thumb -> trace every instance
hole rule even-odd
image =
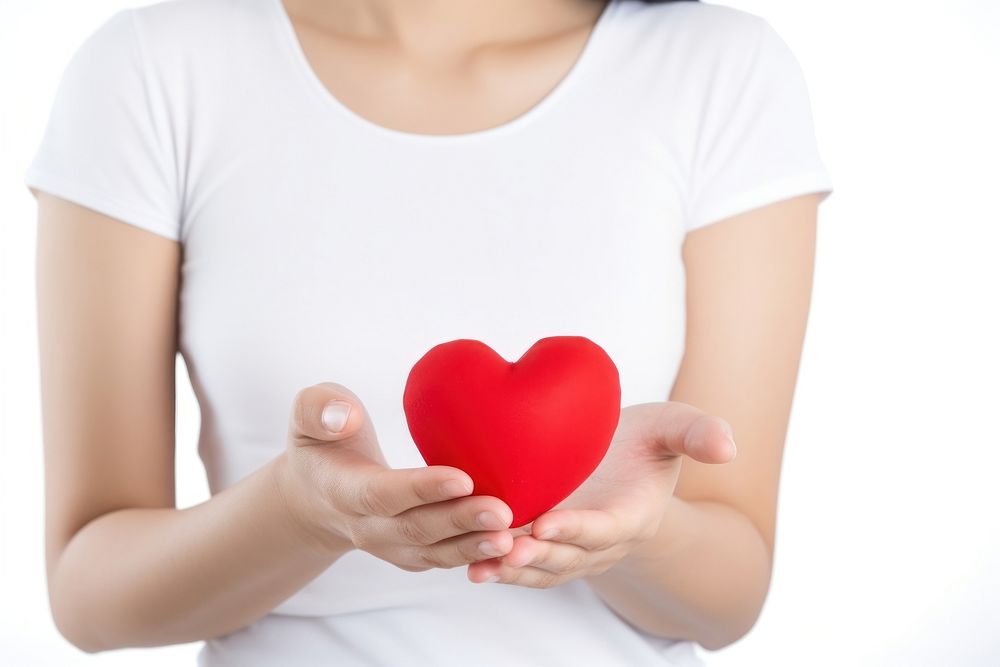
[[[654,420],[654,438],[669,455],[685,455],[700,462],[716,464],[727,463],[735,457],[736,451],[732,429],[727,421],[719,417],[711,415],[691,405],[674,401],[669,401],[661,405]]]
[[[300,390],[295,396],[289,424],[289,438],[295,445],[304,445],[341,440],[355,435],[362,427],[366,418],[365,409],[356,395],[344,386],[333,382],[323,382]]]

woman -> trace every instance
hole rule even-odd
[[[46,471],[47,562],[52,613],[61,634],[86,652],[204,640],[201,665],[701,665],[693,647],[721,648],[744,636],[759,614],[770,581],[780,460],[808,309],[817,207],[833,188],[817,150],[805,82],[795,56],[765,20],[741,10],[703,3],[574,0],[408,3],[385,0],[172,0],[115,14],[79,48],[63,76],[43,141],[25,180],[39,200],[38,290]],[[584,335],[605,348],[620,369],[623,407],[615,438],[599,470],[566,500],[525,527],[510,530],[511,510],[497,497],[476,494],[463,470],[424,464],[406,429],[400,398],[407,373],[425,350],[458,337],[482,340],[510,361],[549,335]],[[213,497],[193,507],[176,509],[173,486],[175,355],[182,354],[203,414],[199,445]]]

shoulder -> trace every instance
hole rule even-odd
[[[259,41],[273,15],[272,4],[279,0],[162,0],[148,5],[120,9],[111,15],[84,40],[80,48],[99,53],[151,60],[164,59],[174,64],[190,55],[204,56],[207,50],[223,53],[234,45],[249,40]]]
[[[797,58],[784,39],[764,17],[738,8],[706,2],[683,1],[658,3],[635,0],[611,0],[617,4],[608,29],[612,48],[608,50],[608,67],[619,72],[627,72],[648,95],[660,95],[666,103],[675,104],[678,99],[701,100],[713,90],[722,90],[724,94],[737,94],[755,72],[760,78],[797,84],[801,74]]]
[[[168,35],[175,38],[194,37],[210,35],[217,40],[224,40],[228,34],[219,30],[240,30],[245,24],[262,20],[279,0],[161,0],[155,3],[121,11],[132,14],[144,33],[154,35]]]
[[[150,42],[156,48],[165,49],[176,55],[192,52],[202,54],[205,50],[227,52],[246,44],[250,46],[260,43],[273,17],[273,12],[279,0],[163,0],[157,3],[132,9],[141,38]]]
[[[698,36],[716,40],[738,38],[756,32],[766,20],[757,14],[734,7],[702,1],[646,2],[639,0],[611,0],[617,5],[614,9],[619,21],[633,29],[652,34],[682,32],[694,33]]]
[[[611,0],[616,3],[613,31],[622,45],[631,45],[635,51],[644,51],[661,58],[667,53],[674,59],[681,58],[689,63],[707,64],[724,59],[741,62],[756,51],[760,44],[773,30],[767,20],[756,14],[734,7],[706,2],[683,1],[673,2],[643,2],[639,0]]]

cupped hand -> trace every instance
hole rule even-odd
[[[448,466],[390,469],[377,441],[373,424],[358,396],[340,384],[325,382],[300,390],[293,401],[286,450],[275,461],[275,480],[288,511],[289,519],[321,548],[336,554],[355,547],[408,571],[454,567],[509,553],[514,538],[507,530],[514,516],[509,506],[494,496],[473,496],[473,480],[462,470]]]
[[[630,406],[621,410],[619,423],[607,453],[598,468],[571,495],[529,524],[510,532],[514,539],[512,550],[503,557],[483,560],[469,565],[467,576],[472,583],[497,582],[539,588],[548,588],[576,578],[601,574],[656,535],[677,481],[682,455],[704,463],[719,464],[730,462],[736,453],[729,424],[688,404],[676,402],[652,402]]]

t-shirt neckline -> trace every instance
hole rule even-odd
[[[563,76],[540,100],[519,115],[498,125],[470,132],[447,134],[414,133],[395,129],[374,122],[354,111],[338,99],[326,86],[309,63],[290,18],[281,0],[267,0],[275,14],[275,26],[292,62],[292,67],[301,75],[303,82],[321,102],[341,117],[365,130],[399,140],[445,143],[480,140],[500,136],[519,129],[533,122],[550,110],[584,75],[595,59],[603,35],[620,0],[607,0],[582,49],[568,71]]]

